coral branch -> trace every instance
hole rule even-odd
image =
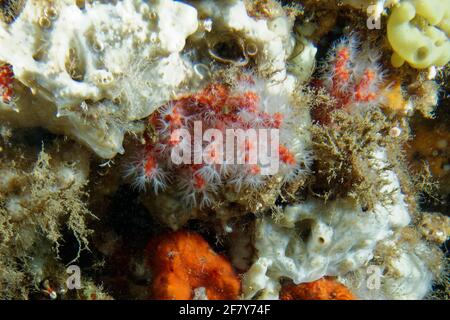
[[[13,95],[13,83],[14,75],[13,71],[12,66],[8,64],[5,64],[0,66],[0,94],[2,97],[4,103],[9,103],[12,101]]]
[[[366,109],[380,102],[383,98],[380,88],[380,84],[383,78],[383,74],[379,69],[377,62],[378,53],[374,49],[368,48],[359,48],[355,35],[352,35],[347,38],[340,40],[330,52],[327,60],[322,67],[322,73],[318,83],[319,88],[323,89],[333,100],[332,106],[321,106],[318,110],[314,110],[314,116],[317,121],[326,125],[330,120],[329,113],[335,110],[343,110],[350,112]]]
[[[158,179],[161,175],[173,177],[178,183],[173,186],[187,204],[191,206],[208,206],[214,202],[214,195],[218,189],[226,184],[239,190],[243,187],[257,188],[265,179],[259,157],[260,144],[265,142],[270,149],[272,136],[267,132],[267,141],[259,141],[259,129],[279,130],[280,143],[279,152],[280,168],[279,173],[285,177],[298,174],[300,169],[300,155],[292,149],[295,137],[294,126],[290,126],[296,119],[289,114],[289,108],[283,107],[283,98],[276,97],[276,102],[266,96],[263,80],[256,80],[249,76],[242,80],[238,80],[235,87],[227,86],[221,83],[212,83],[199,92],[181,97],[161,107],[149,119],[150,129],[147,133],[145,146],[135,162],[131,164],[128,174],[134,177],[134,185],[144,189],[146,184],[152,185],[155,192],[165,187],[166,179],[162,182]],[[179,154],[180,149],[188,152],[182,163],[173,163],[172,153]],[[200,124],[201,131],[199,144],[195,141],[198,132],[196,128]],[[232,133],[233,144],[229,146],[228,135],[230,129]],[[248,135],[248,129],[253,129],[257,136],[253,137]],[[205,138],[205,132],[211,132],[210,139]],[[225,155],[233,155],[233,161],[229,161]],[[182,133],[187,133],[188,138]],[[200,164],[196,159],[200,158]],[[285,102],[285,106],[290,106]]]

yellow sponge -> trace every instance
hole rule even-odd
[[[391,60],[394,67],[401,67],[406,60],[413,67],[419,69],[426,68],[432,66],[442,66],[450,61],[450,0],[405,0],[393,9],[388,21],[387,30],[388,39],[394,51]]]

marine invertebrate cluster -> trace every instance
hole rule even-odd
[[[206,241],[198,234],[185,231],[180,231],[160,236],[154,239],[149,243],[147,251],[148,264],[154,274],[152,284],[151,297],[154,299],[173,299],[180,300],[193,299],[195,293],[202,287],[207,299],[211,300],[218,299],[237,299],[240,293],[240,281],[229,262],[222,256],[214,252]]]
[[[318,122],[327,124],[330,120],[330,113],[336,110],[344,110],[348,112],[362,112],[375,105],[381,100],[381,94],[379,93],[380,85],[383,79],[383,74],[378,64],[378,52],[374,49],[367,47],[361,49],[356,35],[353,34],[337,42],[329,53],[327,60],[321,67],[321,75],[317,82],[318,87],[325,90],[332,100],[328,105],[320,105],[314,109],[314,117]]]
[[[348,288],[331,278],[321,278],[321,279],[308,283],[304,283],[297,285],[292,284],[284,285],[280,293],[280,299],[283,300],[355,300],[355,298]]]
[[[279,175],[283,183],[305,173],[310,161],[310,157],[301,138],[295,136],[299,129],[298,116],[288,98],[280,95],[271,95],[266,92],[266,81],[246,75],[231,88],[219,83],[210,85],[198,93],[179,98],[158,109],[149,120],[151,128],[147,133],[145,146],[138,156],[138,160],[132,164],[127,174],[133,176],[134,184],[143,190],[148,185],[156,192],[163,190],[169,185],[173,185],[183,202],[191,206],[211,206],[214,202],[214,196],[224,185],[231,186],[237,192],[247,188],[258,189],[266,180],[267,175]]]
[[[449,165],[448,100],[449,67],[439,68],[449,61],[449,0],[304,0],[291,2],[275,0],[112,0],[0,0],[0,298],[63,299],[289,299],[417,299],[448,296],[448,260],[443,253],[450,231],[448,212]],[[66,263],[80,266],[82,289],[71,290],[67,285]],[[392,55],[392,64],[382,60]],[[407,62],[411,67],[397,68]]]
[[[388,159],[381,160],[386,147],[402,147],[396,140],[400,137],[391,137],[389,133],[391,126],[381,111],[376,109],[367,111],[364,115],[355,114],[351,115],[344,111],[336,111],[330,114],[330,118],[338,127],[317,124],[312,127],[313,139],[313,146],[318,159],[315,164],[316,180],[314,188],[317,195],[321,195],[326,198],[345,197],[349,196],[357,200],[362,206],[370,209],[378,202],[388,203],[392,201],[390,193],[386,191],[385,186],[389,183],[385,178],[386,172],[390,172],[392,165]],[[399,166],[400,162],[394,165]]]
[[[14,74],[10,65],[5,64],[0,66],[0,94],[4,103],[8,103],[12,101],[13,93],[13,80]]]
[[[386,158],[380,162],[379,155],[386,152],[395,158],[397,154],[391,150],[401,148],[406,136],[401,126],[393,124],[380,108],[382,106],[390,112],[404,116],[409,105],[403,98],[401,86],[384,80],[384,73],[378,61],[379,52],[367,45],[359,45],[356,34],[350,34],[334,44],[320,70],[318,79],[313,82],[317,98],[312,104],[312,116],[316,123],[311,127],[313,147],[317,160],[314,164],[315,182],[313,188],[317,194],[329,198],[350,196],[355,199],[364,207],[371,209],[376,202],[390,202],[389,195],[384,192],[386,183],[383,172],[392,167],[401,168],[403,162]]]
[[[376,99],[376,91],[380,82],[382,75],[377,64],[377,55],[376,51],[368,52],[357,52],[357,41],[353,35],[348,38],[342,40],[338,43],[330,54],[327,71],[321,76],[325,87],[337,101],[338,107],[345,109],[352,105],[355,107],[361,107],[365,104],[372,102]]]
[[[420,69],[432,66],[443,66],[450,61],[450,1],[446,0],[403,0],[392,11],[389,18],[387,28],[387,35],[394,52],[391,59],[393,67],[400,67],[406,60],[412,67]]]

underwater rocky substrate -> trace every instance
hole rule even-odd
[[[370,299],[449,299],[448,247],[450,198],[449,35],[450,1],[427,0],[375,1],[305,1],[248,0],[204,1],[140,0],[98,1],[0,0],[0,243],[0,299],[306,299],[329,300]],[[262,160],[249,161],[262,142],[255,138],[237,140],[229,149],[245,163],[223,162],[219,143],[228,132],[277,132],[266,139],[269,145],[275,141],[278,170],[267,175]],[[191,150],[186,163],[174,163],[173,152]],[[200,126],[205,134],[200,144],[191,138]]]

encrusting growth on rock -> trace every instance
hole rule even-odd
[[[309,283],[303,283],[298,285],[290,284],[283,286],[280,295],[280,300],[356,300],[356,299],[349,289],[335,280],[326,277]]]
[[[261,300],[448,299],[450,294],[448,242],[450,231],[450,49],[450,0],[216,0],[0,0],[0,299],[64,300],[68,299]]]
[[[240,281],[233,269],[231,263],[224,257],[214,252],[207,242],[199,234],[186,231],[179,231],[174,233],[164,234],[150,241],[147,248],[148,265],[151,269],[154,275],[151,287],[151,298],[155,299],[176,300],[184,300],[193,299],[194,295],[194,290],[200,288],[205,288],[207,299],[211,300],[224,299],[237,299],[241,289]]]
[[[378,200],[386,203],[390,201],[390,195],[381,189],[387,182],[380,173],[391,168],[388,164],[378,168],[373,161],[373,155],[380,146],[386,146],[394,140],[388,134],[389,124],[380,110],[368,111],[365,115],[350,115],[343,111],[336,111],[332,113],[332,121],[340,124],[337,128],[318,124],[312,126],[313,143],[318,160],[315,167],[318,192],[326,197],[349,196],[357,199],[360,204],[370,209]]]
[[[84,149],[77,145],[73,146],[57,140],[44,150],[37,153],[35,149],[26,145],[10,147],[8,140],[0,139],[0,177],[0,296],[5,298],[14,297],[29,297],[32,290],[27,284],[37,285],[49,272],[56,273],[55,266],[60,246],[64,242],[63,233],[66,227],[78,242],[78,254],[87,247],[89,237],[91,233],[87,226],[88,218],[93,216],[85,202],[87,178],[89,168],[88,155]],[[22,154],[22,159],[15,158],[17,154]]]

